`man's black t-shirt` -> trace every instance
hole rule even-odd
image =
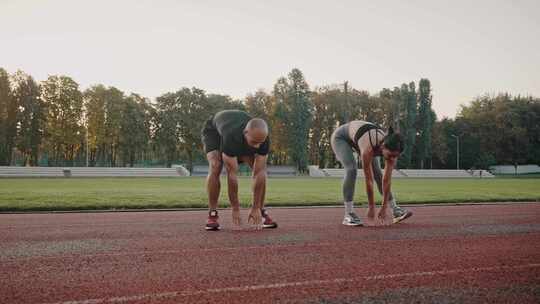
[[[247,123],[253,118],[246,113],[246,112],[238,110],[227,110],[216,113],[212,121],[221,138],[220,150],[227,155],[233,157],[258,154],[259,155],[267,155],[269,151],[269,138],[268,136],[262,145],[257,149],[249,146],[246,141],[243,132]]]

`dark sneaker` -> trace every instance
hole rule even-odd
[[[347,214],[346,214],[343,219],[342,224],[348,226],[363,226],[363,224],[361,220],[356,213],[352,212]]]
[[[267,229],[277,228],[278,226],[277,222],[273,221],[265,209],[261,209],[263,220],[263,228],[269,228]]]
[[[398,206],[396,206],[393,210],[393,223],[395,224],[400,222],[412,216],[413,214],[412,212],[402,208]]]
[[[218,214],[217,210],[211,210],[210,212],[209,210],[209,214],[207,222],[205,229],[209,231],[215,231],[220,230],[220,226],[218,222],[219,217]]]

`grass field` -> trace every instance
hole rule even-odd
[[[0,211],[61,210],[144,208],[170,208],[207,207],[207,202],[204,178],[94,178],[50,179],[44,178],[18,179],[0,179]],[[540,179],[515,179],[497,178],[495,179],[394,179],[393,190],[400,203],[475,202],[502,201],[540,201]],[[268,179],[267,194],[267,205],[272,206],[331,205],[341,204],[341,179],[289,178]],[[240,198],[242,206],[247,206],[251,203],[250,187],[252,181],[248,178],[240,178]],[[362,179],[357,184],[355,201],[363,203],[367,202]],[[220,197],[220,206],[227,206],[226,182],[222,179],[222,193]],[[381,197],[377,196],[378,203]]]

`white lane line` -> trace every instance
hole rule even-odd
[[[240,286],[188,291],[177,291],[158,293],[141,294],[139,295],[104,298],[65,301],[46,304],[89,304],[112,303],[123,303],[132,301],[151,300],[156,300],[162,298],[168,298],[206,295],[231,292],[244,292],[260,290],[277,289],[306,286],[321,285],[327,285],[370,280],[383,280],[410,277],[432,276],[464,273],[468,273],[492,271],[505,270],[514,270],[540,267],[540,264],[525,264],[527,265],[505,266],[481,267],[475,268],[417,272],[391,274],[381,275],[365,276],[350,278],[340,278],[324,280],[315,280],[268,284]]]

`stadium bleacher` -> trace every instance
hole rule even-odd
[[[345,172],[344,169],[328,168],[324,168],[326,169],[320,169],[324,174],[324,176],[329,177],[344,177]],[[361,168],[357,172],[357,177],[360,178],[364,178],[364,172]],[[398,170],[394,170],[393,173],[393,177],[404,177]]]
[[[63,168],[59,167],[18,167],[0,166],[0,176],[5,177],[64,177]]]
[[[190,176],[189,171],[182,166],[176,166],[169,168],[143,168],[109,167],[12,167],[0,166],[0,177],[173,177]],[[435,169],[401,169],[393,171],[393,178],[491,178],[495,176],[485,170],[457,170]],[[334,177],[343,178],[345,169],[327,168],[320,169],[316,166],[309,166],[309,175],[312,177]],[[298,175],[295,166],[268,166],[267,172],[269,177],[288,177]],[[208,166],[204,165],[196,165],[193,169],[192,176],[206,176],[208,173]],[[364,178],[364,172],[360,168],[358,171],[358,178]],[[225,169],[221,174],[225,174]]]
[[[186,176],[185,169],[179,168],[178,166],[174,168],[143,168],[109,167],[6,167],[0,167],[0,176],[3,177],[177,177]]]
[[[267,175],[271,177],[279,177],[296,176],[297,174],[296,168],[293,166],[267,166]],[[195,165],[192,172],[191,176],[204,176],[208,175],[208,165]],[[222,172],[222,175],[226,174],[225,168]],[[247,170],[245,173],[249,173]]]
[[[393,170],[392,176],[395,178],[490,178],[494,176],[485,170],[475,170],[471,171],[463,170],[431,169],[400,169],[398,170]],[[315,166],[310,166],[310,176],[315,177],[338,177],[342,178],[344,175],[344,169],[328,168],[319,169]],[[364,173],[362,169],[358,169],[358,178],[364,178]]]

